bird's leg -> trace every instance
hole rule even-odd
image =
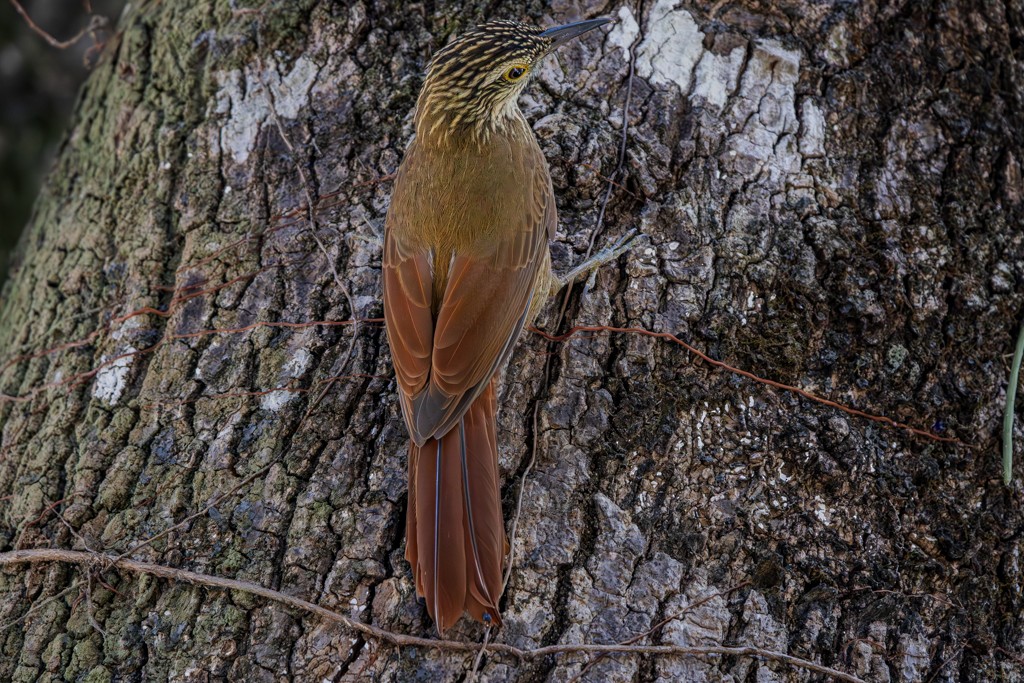
[[[363,220],[366,226],[369,228],[370,234],[366,235],[355,232],[351,233],[351,237],[375,246],[379,249],[383,249],[384,239],[383,231],[383,226],[376,225],[365,217]]]
[[[573,268],[565,275],[556,277],[552,285],[551,296],[566,286],[571,286],[585,277],[588,279],[584,290],[584,294],[594,287],[597,271],[601,266],[614,260],[630,249],[634,241],[645,236],[640,234],[638,230],[632,229],[614,243]]]

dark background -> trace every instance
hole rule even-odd
[[[91,65],[98,57],[95,40],[104,41],[112,35],[110,28],[85,36],[75,44],[65,49],[54,48],[41,36],[33,31],[8,0],[0,0],[0,286],[6,278],[10,258],[20,234],[28,219],[41,182],[62,139],[73,104],[81,83],[88,74],[87,59]],[[59,41],[66,41],[92,22],[91,14],[109,18],[109,26],[115,24],[124,0],[97,0],[78,2],[74,0],[24,0],[20,3],[37,25]]]

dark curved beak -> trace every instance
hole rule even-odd
[[[540,36],[548,39],[552,41],[548,51],[551,51],[571,40],[595,28],[613,22],[608,18],[597,18],[554,27],[541,32]]]

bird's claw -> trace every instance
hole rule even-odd
[[[586,276],[587,280],[583,292],[584,297],[594,288],[596,281],[597,269],[603,265],[614,260],[632,248],[634,242],[639,239],[648,237],[635,228],[628,231],[614,243],[610,246],[602,250],[571,270],[560,281],[560,286],[571,285]]]

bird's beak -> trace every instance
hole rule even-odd
[[[539,36],[552,40],[549,51],[553,51],[558,47],[575,38],[593,29],[611,22],[612,20],[608,18],[596,18],[598,19],[587,20],[554,27],[541,32]]]

